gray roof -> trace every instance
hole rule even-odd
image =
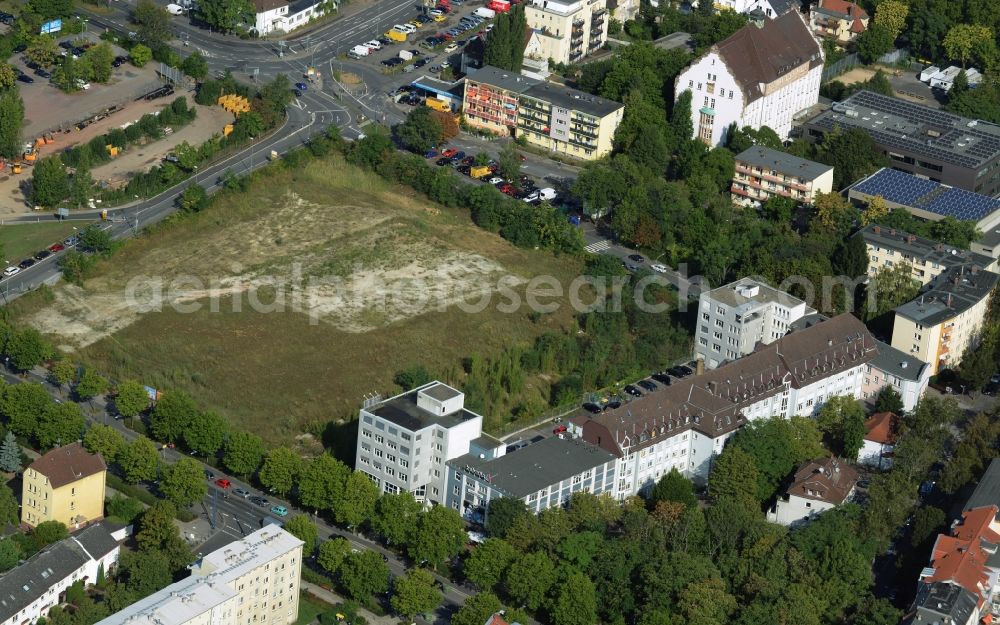
[[[624,109],[624,104],[553,83],[544,82],[534,85],[522,92],[523,96],[529,97],[548,102],[555,106],[602,118],[620,109]]]
[[[476,82],[483,83],[509,91],[518,93],[522,93],[530,87],[539,83],[541,81],[522,75],[519,73],[501,69],[493,66],[486,65],[478,70],[471,71],[467,74],[466,79]]]
[[[753,146],[736,156],[736,161],[763,168],[773,169],[785,175],[794,175],[807,180],[814,180],[825,173],[833,170],[833,166],[819,163],[794,156],[790,154],[762,146]]]
[[[993,258],[964,249],[940,243],[936,241],[907,233],[901,230],[871,224],[862,229],[857,236],[863,237],[866,243],[885,249],[890,249],[900,252],[908,262],[923,261],[938,264],[945,267],[965,267],[968,271],[975,267],[981,269],[996,262]]]
[[[963,267],[951,267],[930,282],[918,297],[895,309],[896,314],[923,325],[934,326],[954,317],[971,308],[988,296],[993,290],[1000,276],[990,271],[970,271]]]
[[[41,597],[59,580],[65,579],[92,559],[99,559],[111,551],[117,544],[102,523],[98,523],[87,528],[77,535],[62,540],[46,547],[22,564],[0,576],[0,622],[6,621]],[[90,553],[83,545],[87,545],[97,553]]]
[[[752,309],[754,304],[762,304],[777,303],[787,307],[799,306],[803,301],[783,291],[774,288],[763,282],[746,277],[707,292],[703,295],[713,301],[734,308]],[[757,287],[757,294],[749,297],[744,294],[747,288]]]
[[[448,462],[449,466],[459,469],[469,467],[490,477],[489,481],[493,487],[511,497],[522,498],[581,473],[615,460],[615,456],[607,451],[578,439],[570,439],[553,436],[504,455],[494,460],[486,460],[472,454],[463,455]]]
[[[463,409],[444,415],[435,414],[418,407],[417,402],[417,395],[421,390],[432,387],[434,383],[407,392],[386,400],[381,403],[364,409],[366,411],[409,431],[414,432],[433,425],[439,425],[445,428],[451,428],[461,423],[481,416],[470,411]]]
[[[113,551],[118,545],[118,541],[110,534],[114,529],[120,526],[105,521],[91,525],[81,531],[77,532],[74,537],[90,556],[96,560],[102,558]]]
[[[926,158],[966,168],[978,168],[1000,156],[1000,125],[966,118],[903,100],[863,90],[854,94],[808,121],[805,126],[828,132],[836,127],[861,129],[871,136],[875,143],[886,149],[895,148],[922,155]]]
[[[423,388],[421,392],[430,397],[439,401],[445,401],[453,399],[461,395],[461,392],[445,384],[437,382]]]
[[[870,365],[886,373],[908,381],[918,381],[929,364],[888,344],[876,340],[878,355],[871,361]]]
[[[793,10],[797,10],[801,4],[800,0],[770,0],[771,7],[777,16],[780,16]]]
[[[975,508],[993,505],[1000,507],[1000,459],[993,459],[970,497],[964,506],[963,511],[967,511]]]
[[[931,625],[941,623],[965,624],[973,614],[977,605],[977,597],[971,592],[960,586],[944,582],[935,582],[930,584],[920,584],[913,606],[914,611],[904,622],[913,624],[924,623]]]

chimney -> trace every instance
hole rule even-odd
[[[696,359],[696,375],[700,375],[704,374],[705,370],[705,366],[704,359],[700,357]]]

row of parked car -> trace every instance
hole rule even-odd
[[[444,51],[449,53],[466,44],[467,40],[463,39],[459,41],[459,37],[479,27],[485,20],[481,17],[474,14],[461,18],[458,25],[443,32],[426,38],[420,45],[429,48],[436,47],[447,42],[452,42],[447,45]],[[484,36],[493,29],[493,24],[488,24],[486,28],[476,33],[475,36]]]
[[[633,397],[641,397],[647,393],[654,392],[662,387],[669,386],[673,380],[686,378],[694,373],[694,369],[686,365],[679,365],[663,371],[653,373],[650,377],[624,387],[623,392]],[[621,407],[622,403],[620,398],[612,396],[606,401],[600,403],[588,402],[583,404],[583,408],[589,412],[596,414]]]
[[[56,243],[43,250],[41,250],[32,257],[24,259],[17,265],[8,266],[3,272],[2,277],[5,278],[13,276],[19,273],[22,269],[26,269],[47,258],[56,253],[68,248],[72,248],[76,246],[78,242],[77,237],[71,236],[60,243]]]
[[[508,196],[528,202],[536,203],[553,200],[556,196],[555,190],[551,188],[539,189],[533,179],[526,175],[520,175],[516,181],[503,178],[498,175],[499,163],[494,159],[490,159],[487,163],[477,166],[475,157],[455,148],[448,148],[439,153],[433,150],[424,154],[426,159],[436,159],[435,164],[439,166],[452,166],[460,173],[480,180],[494,186],[500,191]]]

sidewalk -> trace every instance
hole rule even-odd
[[[318,598],[331,604],[331,606],[344,602],[344,599],[338,595],[317,585],[302,579],[300,587]],[[396,625],[399,621],[389,616],[378,616],[364,608],[358,607],[358,614],[363,617],[372,625]]]

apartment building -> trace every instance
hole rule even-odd
[[[811,141],[820,141],[837,127],[843,130],[857,128],[870,136],[894,168],[937,182],[993,197],[1000,193],[1000,125],[961,117],[938,109],[867,91],[859,91],[802,124],[804,136]]]
[[[901,263],[909,264],[912,269],[912,277],[924,287],[950,269],[981,270],[996,271],[998,261],[994,258],[907,233],[903,231],[871,224],[862,229],[857,235],[864,239],[869,258],[867,272],[873,278],[880,269],[890,268]]]
[[[794,116],[817,104],[824,58],[821,47],[799,11],[791,11],[779,17],[751,23],[721,42],[714,45],[679,75],[674,83],[677,97],[689,90],[692,96],[692,121],[694,137],[713,147],[725,144],[729,126],[760,128],[768,125],[783,139],[788,138]]]
[[[913,410],[926,390],[932,373],[932,368],[929,363],[914,355],[893,347],[881,341],[877,341],[878,354],[866,366],[862,391],[862,398],[868,405],[873,406],[881,390],[890,386],[900,394],[904,410],[908,412]]]
[[[530,86],[518,96],[518,133],[530,143],[553,152],[585,160],[594,160],[609,154],[613,148],[614,135],[623,117],[624,104],[565,87],[554,83],[543,82]]]
[[[49,545],[0,577],[0,625],[22,625],[34,623],[40,618],[46,616],[51,608],[64,602],[67,589],[79,580],[89,587],[95,583],[102,572],[106,575],[113,570],[118,561],[120,549],[118,540],[104,523],[98,523],[88,527],[75,535]]]
[[[704,361],[706,368],[710,369],[753,352],[758,343],[769,344],[783,337],[797,320],[816,312],[802,301],[790,295],[751,278],[744,278],[727,285],[700,293],[695,343],[695,357]]]
[[[889,168],[883,168],[851,186],[848,190],[848,198],[857,204],[867,205],[876,197],[880,197],[888,209],[903,209],[922,220],[937,221],[950,217],[964,221],[975,221],[977,228],[985,233],[995,231],[1000,225],[1000,200],[963,189],[953,187],[912,174]]]
[[[272,524],[203,557],[191,567],[191,575],[163,589],[100,621],[97,625],[281,625],[294,623],[298,617],[303,542],[291,534]]]
[[[945,368],[954,368],[960,365],[963,356],[968,348],[978,345],[980,331],[987,313],[990,299],[1000,275],[974,267],[968,270],[964,267],[952,267],[931,281],[915,299],[895,309],[891,345],[930,364],[932,375]]]
[[[828,38],[843,44],[852,41],[867,29],[870,20],[866,11],[856,3],[849,0],[819,0],[818,4],[810,9],[810,26],[815,34],[821,37]]]
[[[61,522],[71,530],[77,529],[103,518],[107,466],[100,454],[92,454],[84,449],[80,441],[51,450],[37,459],[24,471],[22,485],[22,499],[21,522],[32,528],[43,522],[53,520]]]
[[[784,152],[761,146],[753,146],[736,156],[734,177],[732,183],[731,192],[734,202],[746,206],[758,206],[773,197],[780,196],[787,197],[804,204],[812,204],[817,194],[831,192],[833,185],[833,167],[793,156]]]
[[[526,56],[542,60],[550,60],[557,63],[568,64],[575,63],[602,48],[607,40],[608,27],[610,18],[606,0],[531,0],[525,7],[525,15],[528,27],[534,30],[538,37],[538,48],[527,48]]]
[[[743,14],[749,14],[755,11],[759,11],[764,16],[770,18],[774,18],[799,9],[800,3],[796,0],[715,0],[713,4],[716,10],[731,10]],[[690,3],[693,7],[697,6],[698,2],[694,1]]]
[[[516,498],[524,502],[528,510],[537,513],[549,508],[565,505],[576,491],[614,496],[616,457],[606,450],[581,440],[554,436],[507,453],[500,446],[493,457],[479,452],[466,454],[448,462],[448,505],[459,511],[467,518],[476,518],[484,513],[490,501],[502,497]]]
[[[462,112],[467,123],[471,126],[498,134],[513,135],[518,127],[519,95],[530,87],[541,81],[520,74],[490,66],[485,66],[469,73],[464,81]]]
[[[819,514],[842,504],[852,496],[859,477],[857,472],[848,464],[837,458],[824,458],[808,462],[798,468],[791,483],[784,493],[778,497],[775,503],[767,512],[768,521],[790,527],[809,521]]]
[[[843,314],[799,329],[741,358],[694,376],[689,377],[600,414],[587,414],[572,424],[583,440],[608,451],[617,458],[615,495],[620,498],[637,493],[649,487],[673,468],[700,482],[707,478],[714,455],[720,452],[729,436],[749,421],[774,416],[815,415],[828,398],[847,394],[860,400],[865,367],[877,354],[877,343],[862,323],[850,314]]]
[[[360,411],[355,469],[366,474],[386,493],[411,492],[417,500],[435,504],[444,503],[448,461],[468,453],[471,445],[482,433],[482,416],[465,409],[463,393],[443,383],[435,381],[383,401],[372,402]]]

